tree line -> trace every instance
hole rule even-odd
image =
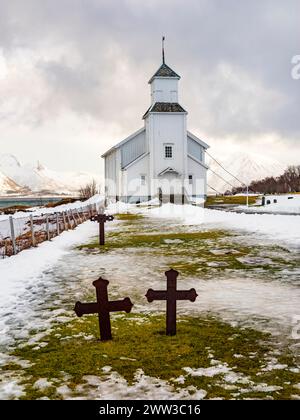
[[[281,176],[275,177],[267,177],[261,180],[252,181],[249,186],[249,191],[251,192],[265,194],[288,193],[300,192],[300,165],[295,166],[289,166]],[[245,186],[233,188],[230,194],[236,194],[240,193],[245,192]]]

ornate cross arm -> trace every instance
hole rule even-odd
[[[197,294],[195,289],[193,287],[193,289],[182,291],[177,291],[176,294],[176,300],[188,300],[191,302],[195,302],[197,297],[198,297],[198,294]]]
[[[114,220],[114,216],[110,215],[102,214],[97,214],[99,215],[95,215],[90,218],[91,221],[100,223],[104,223],[108,221],[112,221]]]
[[[97,303],[85,303],[77,302],[75,305],[74,311],[78,317],[81,317],[86,314],[94,314],[99,312],[99,304]]]
[[[151,303],[156,300],[167,300],[167,291],[154,291],[153,289],[149,289],[145,295],[149,303]]]
[[[126,313],[130,313],[133,306],[132,302],[131,302],[130,298],[124,298],[123,300],[117,301],[112,301],[108,302],[108,311],[111,312],[116,312],[125,311]]]

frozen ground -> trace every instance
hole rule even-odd
[[[240,214],[208,209],[204,209],[189,205],[183,206],[167,204],[161,208],[157,208],[144,213],[152,216],[167,219],[179,219],[187,225],[200,225],[205,228],[222,228],[248,232],[256,234],[259,241],[269,240],[278,244],[282,241],[288,246],[292,248],[300,248],[300,216],[264,214],[248,214],[244,213]]]
[[[65,323],[74,318],[73,310],[74,302],[91,291],[91,282],[100,275],[110,280],[110,298],[130,296],[135,303],[134,311],[142,314],[163,312],[163,305],[159,302],[148,305],[143,296],[148,288],[160,289],[165,287],[164,269],[172,265],[172,257],[157,253],[150,249],[148,254],[138,248],[116,249],[104,254],[78,251],[74,246],[87,242],[97,234],[97,224],[87,222],[73,231],[64,233],[50,243],[43,243],[36,249],[28,250],[12,258],[0,261],[0,354],[0,364],[5,365],[9,359],[10,349],[32,343],[37,349],[45,345],[43,338],[58,323]],[[300,217],[263,215],[246,215],[199,209],[194,207],[165,205],[162,209],[142,210],[129,206],[120,205],[119,209],[111,207],[109,212],[141,211],[150,218],[143,225],[145,231],[168,232],[194,231],[221,229],[234,230],[237,234],[230,245],[231,252],[238,243],[248,244],[251,248],[257,244],[266,244],[266,251],[260,249],[260,264],[268,263],[281,253],[287,262],[297,261],[287,268],[282,264],[276,273],[265,272],[262,268],[241,272],[230,270],[219,273],[212,263],[205,278],[192,274],[179,279],[184,288],[195,287],[199,295],[195,304],[181,302],[178,306],[179,315],[200,316],[207,313],[216,314],[230,323],[253,327],[272,333],[279,343],[287,343],[293,351],[297,351],[299,340],[290,340],[295,317],[300,316],[300,266],[299,262],[300,236]],[[163,398],[188,398],[190,394],[186,389],[178,391],[170,384],[149,377],[137,371],[135,385],[129,386],[118,373],[108,368],[104,377],[86,377],[77,390],[83,398],[154,398],[159,396]],[[18,376],[5,373],[0,384],[0,398],[12,398],[22,396],[23,389]],[[67,379],[59,390],[63,398],[73,398]],[[107,230],[111,232],[123,229],[122,222],[107,223]],[[225,251],[221,241],[219,246],[211,249],[216,258]],[[186,366],[186,375],[208,374],[208,371],[196,371]],[[218,369],[222,369],[225,376],[230,374],[230,369],[222,364],[217,364]],[[199,398],[205,397],[205,390],[198,390],[194,397]],[[244,257],[247,265],[253,264],[253,257]],[[282,245],[289,253],[280,248],[274,250],[272,245]],[[48,386],[44,377],[37,386]],[[17,361],[26,366],[27,361]]]

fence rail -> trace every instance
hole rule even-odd
[[[29,248],[34,247],[45,241],[49,241],[63,232],[74,229],[79,225],[88,220],[93,216],[98,213],[102,206],[99,204],[91,204],[79,208],[46,214],[38,215],[28,214],[30,215],[21,218],[11,216],[7,219],[0,221],[0,258],[9,257]]]

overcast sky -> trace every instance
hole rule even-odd
[[[189,111],[188,128],[211,145],[211,153],[220,158],[234,152],[237,148],[265,154],[283,163],[300,163],[300,81],[291,78],[292,57],[300,54],[300,0],[100,0],[0,0],[0,152],[16,154],[22,162],[39,160],[51,169],[99,172],[102,168],[100,156],[104,151],[143,126],[142,116],[150,104],[149,79],[161,64],[161,36],[166,35],[166,61],[182,78],[180,82],[180,103]]]

